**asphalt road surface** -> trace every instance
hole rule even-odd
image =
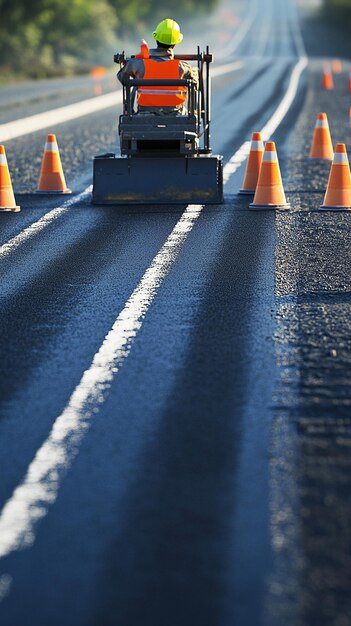
[[[320,90],[321,58],[306,60],[294,6],[290,0],[251,0],[246,11],[239,0],[226,15],[228,30],[218,31],[218,21],[208,26],[219,70],[213,81],[213,149],[224,156],[226,167],[225,203],[220,206],[188,206],[92,207],[89,192],[93,155],[116,148],[118,105],[6,141],[6,150],[20,214],[1,214],[0,247],[1,282],[0,557],[0,626],[347,626],[351,625],[350,479],[351,412],[350,213],[319,213],[330,165],[307,160],[316,113],[327,111],[333,139],[351,145],[346,85],[350,63],[345,61],[333,93]],[[276,141],[285,189],[292,206],[288,211],[251,212],[246,198],[236,196],[244,174],[245,142],[259,129]],[[92,80],[83,78],[0,88],[0,132],[10,122],[93,97]],[[67,199],[34,196],[46,133],[56,131],[67,181],[75,194]],[[110,76],[103,81],[104,95],[114,91]],[[236,11],[242,20],[235,31]]]

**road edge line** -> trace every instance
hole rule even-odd
[[[41,218],[21,231],[16,235],[0,246],[0,260],[13,252],[22,244],[40,232],[59,217],[71,208],[88,197],[91,192],[91,184],[85,190],[81,192],[76,196],[72,197],[65,202],[61,207],[57,207],[44,214]]]

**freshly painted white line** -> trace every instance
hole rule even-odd
[[[230,63],[221,65],[216,67],[213,67],[213,69],[211,69],[211,75],[214,79],[225,74],[236,71],[237,70],[242,68],[244,64],[240,61],[235,61]]]
[[[88,198],[91,192],[91,185],[76,196],[69,199],[60,207],[54,208],[43,216],[37,221],[30,225],[0,247],[0,259],[15,251],[19,246],[40,232],[59,217],[68,211],[71,207]]]
[[[79,444],[89,426],[96,408],[103,400],[104,394],[129,353],[132,343],[140,328],[143,320],[163,280],[168,272],[189,232],[203,209],[202,205],[189,205],[154,259],[118,317],[88,369],[73,393],[67,406],[63,412],[56,420],[49,436],[38,451],[28,470],[24,481],[16,490],[2,511],[0,521],[0,558],[13,551],[31,545],[34,540],[34,526],[38,520],[46,515],[49,505],[55,501],[62,476],[66,472],[78,450]]]
[[[295,98],[301,76],[306,67],[307,67],[308,61],[307,57],[301,57],[292,72],[287,92],[286,93],[280,104],[271,118],[261,131],[262,137],[264,141],[268,140],[278,127],[288,112]]]
[[[226,184],[230,178],[239,168],[244,161],[245,161],[249,154],[251,145],[251,141],[245,141],[227,163],[224,168],[223,174],[224,184]]]
[[[65,122],[85,116],[95,112],[115,106],[122,102],[122,92],[118,91],[88,99],[69,105],[61,107],[0,125],[0,143],[4,143],[7,141],[41,130],[48,128],[56,128],[56,126]]]
[[[292,73],[287,91],[275,112],[271,118],[261,131],[261,134],[264,141],[267,141],[275,131],[281,123],[289,110],[296,96],[300,78],[308,62],[306,57],[302,57],[298,62],[294,68]],[[228,182],[229,178],[235,173],[248,156],[250,152],[251,145],[251,141],[247,141],[242,144],[237,152],[233,155],[224,168],[224,183]]]
[[[9,555],[12,551],[28,547],[35,541],[35,524],[47,514],[50,505],[56,500],[60,484],[78,451],[80,442],[89,428],[93,417],[97,412],[112,381],[121,368],[131,349],[132,344],[155,297],[188,235],[192,229],[203,209],[202,205],[189,205],[154,259],[119,315],[99,350],[94,357],[91,365],[84,373],[81,380],[75,389],[65,409],[56,419],[48,437],[37,452],[27,471],[23,481],[16,489],[5,505],[0,515],[0,558]],[[278,108],[279,115],[275,114],[264,129],[275,129],[282,120],[287,111],[287,102],[291,104],[298,88],[297,77],[301,75],[305,64],[300,60],[292,74],[287,94]],[[246,157],[250,148],[250,142],[245,142],[229,161],[224,169],[225,182],[237,170]]]

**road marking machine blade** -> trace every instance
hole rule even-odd
[[[130,204],[217,204],[223,202],[223,164],[222,157],[193,158],[132,157],[128,158],[103,155],[94,159],[93,204],[107,204],[111,205]]]

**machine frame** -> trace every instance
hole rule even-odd
[[[94,157],[93,204],[169,204],[188,203],[217,204],[223,202],[223,157],[213,156],[210,144],[211,108],[211,91],[210,68],[213,58],[207,45],[206,52],[201,52],[198,46],[197,54],[175,55],[175,59],[198,63],[199,89],[191,79],[166,80],[123,78],[123,111],[119,118],[119,129],[121,157],[111,153]],[[135,91],[142,86],[187,86],[187,106],[185,114],[158,114],[150,111],[142,112],[135,110]],[[114,55],[115,62],[123,65],[128,60],[124,53]]]

